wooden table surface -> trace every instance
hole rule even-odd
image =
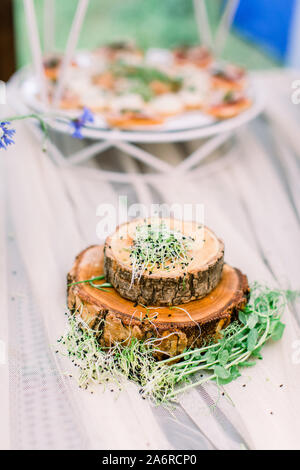
[[[40,149],[40,145],[23,122],[17,125],[17,144],[1,156],[0,243],[4,254],[0,266],[2,326],[0,339],[5,342],[8,360],[0,366],[0,374],[4,384],[0,392],[0,409],[3,419],[0,428],[0,447],[23,448],[145,448],[183,449],[300,448],[300,304],[291,305],[283,317],[287,326],[282,342],[266,346],[264,360],[225,389],[229,397],[220,397],[214,385],[196,389],[182,397],[174,413],[142,403],[131,386],[115,400],[109,391],[91,396],[77,390],[72,381],[59,373],[64,367],[56,360],[52,345],[64,327],[65,275],[76,254],[87,245],[99,242],[96,235],[97,207],[104,203],[118,205],[118,195],[127,195],[129,203],[203,203],[206,223],[225,241],[226,260],[248,274],[250,281],[259,280],[285,288],[299,289],[300,267],[300,139],[299,135],[300,107],[291,102],[292,81],[298,77],[296,72],[261,73],[267,96],[266,111],[251,123],[237,131],[236,135],[202,165],[188,173],[171,177],[159,175],[150,184],[143,182],[138,174],[148,170],[125,155],[112,150],[84,166],[59,168]],[[172,164],[182,161],[200,142],[152,145],[152,152]],[[96,172],[98,167],[132,172],[131,184],[112,182]],[[57,136],[58,143],[67,154],[84,144]],[[108,423],[104,431],[99,421]]]

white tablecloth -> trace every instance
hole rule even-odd
[[[130,385],[119,396],[110,390],[93,394],[78,390],[74,380],[62,374],[71,366],[55,355],[55,341],[65,329],[65,277],[77,253],[87,245],[100,242],[96,236],[96,206],[105,202],[116,204],[118,195],[126,193],[130,202],[203,203],[205,207],[205,221],[225,241],[226,260],[248,274],[250,281],[258,280],[288,288],[299,289],[300,231],[300,167],[299,108],[291,103],[291,83],[298,75],[291,72],[271,72],[262,74],[268,97],[266,112],[250,124],[238,130],[233,142],[225,146],[204,165],[176,179],[161,175],[151,184],[143,183],[133,175],[131,184],[112,183],[97,173],[97,166],[121,168],[125,171],[146,172],[146,168],[130,160],[127,156],[112,150],[83,166],[60,168],[41,150],[41,146],[26,123],[17,123],[16,145],[0,155],[1,180],[0,217],[0,289],[1,315],[0,338],[6,345],[6,361],[0,365],[0,448],[31,449],[45,448],[148,449],[257,449],[300,448],[300,364],[297,360],[297,351],[300,347],[300,305],[293,305],[285,313],[286,332],[279,343],[267,345],[263,352],[264,359],[253,368],[244,370],[243,377],[225,387],[230,399],[219,395],[215,385],[195,389],[181,397],[178,407],[171,412],[141,400],[134,386]],[[156,153],[173,165],[180,162],[199,142],[165,144],[155,147]],[[55,138],[65,151],[84,144],[59,136]]]

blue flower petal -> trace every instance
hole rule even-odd
[[[84,107],[83,110],[83,112],[80,118],[84,125],[87,122],[94,122],[94,116],[92,112],[86,107]]]
[[[80,130],[81,129],[77,129],[73,132],[72,137],[80,139],[84,138],[83,137],[83,136]]]
[[[6,146],[16,143],[14,141],[6,136],[3,136],[3,140]]]
[[[4,121],[0,123],[0,128],[2,131],[2,135],[0,138],[0,148],[3,148],[5,149],[8,148],[6,147],[15,143],[12,139],[12,138],[16,131],[14,129],[10,129],[6,127],[11,123],[7,121]]]
[[[11,129],[6,129],[8,130],[5,130],[4,136],[13,137],[15,133],[15,130]]]
[[[73,131],[72,133],[72,137],[82,139],[83,137],[81,133],[81,129],[82,125],[78,120],[74,120],[70,122]]]
[[[81,130],[87,122],[94,122],[94,118],[93,114],[88,108],[84,107],[82,114],[76,119],[71,120],[70,124],[73,130],[72,136],[76,138],[82,139],[83,137]]]

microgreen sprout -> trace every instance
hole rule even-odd
[[[129,379],[139,386],[141,395],[150,399],[156,404],[165,403],[176,400],[177,396],[191,388],[213,380],[218,386],[222,386],[238,378],[241,374],[241,367],[252,367],[257,360],[262,360],[261,350],[265,343],[270,340],[276,341],[281,338],[284,330],[284,325],[281,321],[281,317],[289,300],[295,300],[300,297],[300,292],[271,289],[254,282],[252,287],[249,301],[246,307],[239,313],[238,318],[222,331],[219,340],[209,342],[201,348],[186,350],[182,354],[159,361],[154,360],[154,354],[159,351],[159,343],[157,337],[143,342],[129,337],[122,343],[116,343],[109,348],[105,348],[101,344],[102,329],[104,320],[100,320],[97,331],[88,327],[82,320],[79,314],[75,315],[69,315],[69,328],[67,333],[58,340],[63,345],[62,352],[73,359],[78,367],[79,374],[78,379],[79,385],[85,388],[93,384],[105,384],[109,382],[124,386]]]
[[[194,240],[190,237],[185,235],[179,231],[172,230],[163,222],[159,223],[147,223],[137,226],[134,240],[130,251],[130,255],[132,267],[132,283],[136,278],[138,279],[147,271],[151,276],[153,269],[171,270],[179,265],[183,270],[188,266],[191,260],[188,253]]]
[[[100,276],[93,277],[89,279],[85,280],[74,282],[67,284],[68,287],[80,284],[89,284],[90,286],[95,288],[99,290],[106,291],[107,288],[111,288],[112,286],[111,284],[106,282],[99,284],[95,284],[95,281],[97,281],[105,279],[105,277],[104,275],[100,275]]]

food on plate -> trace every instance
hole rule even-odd
[[[227,91],[240,91],[244,89],[246,85],[246,73],[244,69],[231,64],[227,64],[223,66],[217,66],[213,68],[211,73],[212,79],[212,83],[213,87],[218,89],[220,88]]]
[[[154,97],[148,105],[148,108],[154,113],[161,116],[173,116],[182,113],[184,110],[184,104],[179,94],[171,93],[167,93],[169,94],[164,94]]]
[[[62,97],[60,101],[60,108],[66,110],[71,110],[77,108],[81,108],[81,101],[79,95],[69,90],[65,90]]]
[[[249,87],[245,70],[232,64],[220,64],[214,61],[212,54],[203,46],[190,47],[182,46],[169,53],[169,60],[153,61],[150,54],[145,55],[132,43],[117,43],[99,48],[95,51],[78,54],[69,68],[63,98],[60,104],[61,109],[72,110],[81,109],[86,106],[103,117],[109,126],[124,128],[147,127],[161,125],[190,111],[195,111],[220,119],[232,118],[252,105],[248,91]],[[53,96],[61,62],[61,57],[53,57],[45,60],[44,67],[48,81],[49,97]],[[234,100],[224,102],[224,96],[231,93],[240,93]]]
[[[110,126],[120,128],[126,129],[142,127],[149,126],[153,126],[162,124],[164,122],[163,118],[158,116],[152,115],[148,113],[131,110],[127,110],[125,109],[118,113],[107,114],[107,121]]]
[[[178,220],[161,218],[163,219],[141,219],[119,226],[115,233],[106,240],[104,250],[104,269],[106,278],[121,296],[143,305],[176,305],[189,302],[203,297],[216,287],[221,278],[224,260],[224,245],[210,229],[194,222],[186,222]]]
[[[115,82],[115,78],[112,72],[110,71],[106,71],[92,77],[92,83],[97,86],[102,88],[105,90],[113,90]]]
[[[117,41],[119,42],[114,42],[100,47],[94,51],[95,55],[103,56],[109,61],[114,61],[122,59],[126,60],[133,61],[134,58],[139,59],[143,57],[143,53],[133,42],[125,41]]]
[[[201,68],[206,68],[212,63],[213,59],[212,55],[206,47],[202,46],[190,46],[184,45],[173,50],[173,54],[175,63],[179,65],[189,65],[191,64]]]
[[[59,70],[61,63],[61,58],[59,57],[50,57],[45,59],[43,64],[44,68],[44,72],[47,78],[51,81],[56,81],[58,77]]]
[[[250,99],[245,96],[236,93],[228,92],[224,97],[223,101],[218,103],[212,104],[206,108],[206,112],[211,115],[219,119],[226,119],[234,117],[250,107],[252,103]]]
[[[60,56],[54,55],[48,57],[44,59],[43,65],[44,71],[46,78],[50,80],[50,82],[54,83],[57,81],[62,61],[62,57]],[[74,68],[79,67],[75,59],[71,63],[71,67]]]

